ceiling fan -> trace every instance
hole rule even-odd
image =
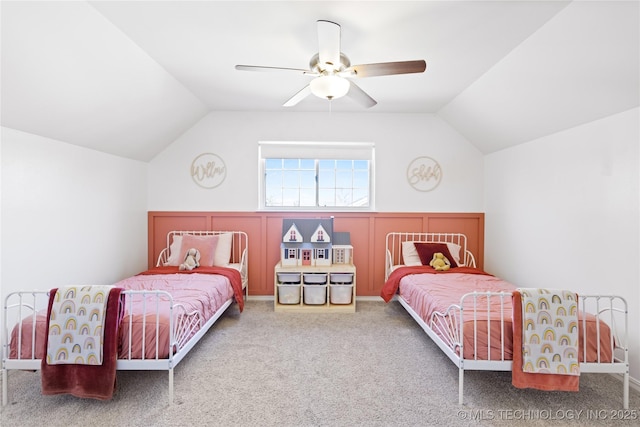
[[[370,108],[378,103],[352,81],[348,79],[400,74],[420,73],[426,70],[426,62],[422,60],[376,63],[357,65],[352,66],[347,56],[341,52],[341,28],[339,24],[326,20],[317,20],[317,26],[319,51],[310,59],[310,69],[301,69],[265,66],[239,65],[234,66],[238,70],[253,71],[288,71],[300,73],[315,77],[310,83],[284,103],[285,108],[294,106],[309,95],[313,94],[321,98],[331,100],[339,98],[346,95],[365,107]]]

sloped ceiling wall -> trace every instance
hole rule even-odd
[[[8,127],[133,159],[149,160],[207,113],[204,104],[138,46],[91,6],[84,2],[8,3],[2,3],[2,125]]]
[[[432,113],[440,115],[485,154],[639,106],[639,10],[637,1],[527,1],[299,2],[224,2],[220,1],[18,2],[0,2],[2,30],[1,125],[136,160],[149,161],[210,111],[286,111],[282,103],[309,82],[307,76],[238,72],[232,67],[238,63],[304,68],[317,49],[315,20],[328,18],[342,25],[342,49],[354,63],[426,59],[427,71],[421,74],[358,79],[358,84],[379,102],[366,113]],[[311,97],[295,107],[295,111],[328,112],[327,101]],[[360,106],[343,97],[332,102],[331,109],[337,113],[364,112]]]
[[[634,108],[639,105],[640,47],[638,3],[620,2],[583,2],[573,4],[562,10],[539,30],[496,64],[484,75],[467,88],[438,113],[479,148],[483,153],[489,153]]]

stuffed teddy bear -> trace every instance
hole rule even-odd
[[[181,271],[185,270],[189,271],[195,268],[199,267],[200,255],[200,251],[195,248],[191,248],[187,251],[184,262],[179,266],[179,270]]]
[[[450,261],[445,257],[443,253],[437,252],[438,253],[434,253],[432,260],[431,260],[429,265],[435,269],[437,271],[445,271],[449,269],[450,267]]]

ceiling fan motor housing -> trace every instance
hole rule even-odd
[[[319,59],[319,55],[317,52],[311,59],[309,64],[311,70],[316,72],[320,74],[332,74],[341,72],[348,68],[351,64],[349,59],[344,53],[340,53],[340,64],[320,63]]]

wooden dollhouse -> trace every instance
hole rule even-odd
[[[346,232],[333,232],[333,218],[305,219],[283,219],[283,226],[281,248],[281,267],[311,266],[330,266],[334,264],[352,264],[352,247],[350,243],[350,234]]]

